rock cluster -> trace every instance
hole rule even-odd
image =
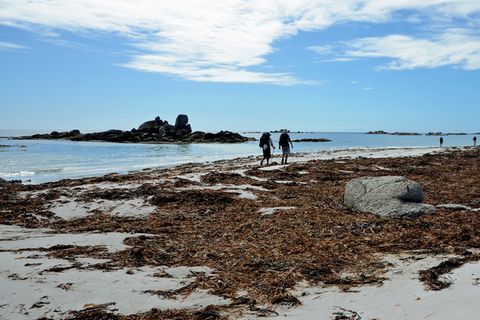
[[[352,180],[347,184],[345,194],[345,204],[350,208],[356,211],[367,213],[372,213],[380,216],[389,217],[393,217],[404,216],[412,218],[435,212],[435,206],[423,204],[424,196],[422,188],[417,182],[412,181],[400,176],[384,176],[382,177],[365,177]]]
[[[192,132],[192,128],[188,122],[189,120],[187,115],[178,115],[174,125],[169,124],[168,121],[164,121],[157,117],[153,120],[145,122],[136,129],[135,128],[129,131],[118,130],[114,129],[102,132],[86,133],[82,133],[78,130],[73,130],[66,132],[59,132],[55,131],[48,134],[38,134],[20,137],[20,139],[62,139],[74,141],[104,141],[108,142],[149,143],[231,143],[247,142],[250,139],[239,134],[228,131],[222,131],[215,133],[208,133],[200,131]]]
[[[417,136],[422,135],[422,134],[414,132],[387,132],[382,130],[379,130],[375,131],[370,131],[365,134],[376,135],[390,135],[407,136]]]
[[[0,188],[5,186],[9,184],[8,181],[4,180],[5,179],[0,178]]]

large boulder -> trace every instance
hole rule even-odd
[[[175,123],[175,128],[178,129],[182,129],[186,127],[188,123],[189,120],[187,115],[183,114],[181,114],[177,116]]]
[[[138,131],[144,132],[157,133],[161,126],[163,126],[165,123],[157,116],[154,120],[148,121],[139,126]]]
[[[389,217],[397,217],[404,216],[412,218],[435,212],[435,207],[431,205],[423,204],[424,196],[422,188],[417,182],[412,181],[400,176],[385,176],[383,177],[365,177],[352,180],[347,184],[345,194],[345,204],[350,208],[356,211],[375,214],[380,216]]]

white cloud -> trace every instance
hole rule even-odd
[[[395,70],[400,70],[422,68],[436,68],[446,66],[455,66],[467,70],[475,70],[480,69],[480,37],[472,35],[462,30],[450,30],[433,39],[417,39],[409,36],[401,35],[391,35],[383,37],[377,37],[358,39],[349,44],[349,48],[346,53],[346,57],[359,58],[387,58],[393,60],[386,65],[381,67],[381,69]]]
[[[17,44],[8,42],[0,41],[0,50],[17,50],[26,49],[28,48],[22,45]]]
[[[268,73],[253,70],[265,64],[269,55],[275,51],[275,42],[293,36],[298,32],[325,29],[337,23],[350,22],[387,22],[395,12],[403,10],[426,12],[443,19],[464,18],[480,12],[480,1],[476,0],[334,0],[189,0],[164,1],[160,0],[34,0],[0,0],[0,24],[23,28],[41,33],[69,31],[88,36],[101,32],[112,33],[122,38],[128,44],[136,48],[139,53],[132,56],[123,66],[149,72],[157,72],[195,81],[266,83],[289,85],[305,82],[288,73]],[[361,50],[352,50],[353,54]]]

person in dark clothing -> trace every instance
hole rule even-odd
[[[474,147],[476,147],[477,139],[477,138],[475,135],[473,139]]]
[[[290,155],[290,146],[293,150],[293,145],[289,135],[285,129],[280,136],[279,141],[279,148],[281,148],[282,152],[282,157],[281,164],[287,164],[289,153]]]
[[[262,148],[263,154],[263,158],[261,161],[260,165],[262,166],[265,159],[266,161],[267,166],[269,165],[269,161],[271,157],[272,152],[272,148],[275,149],[269,132],[264,132],[260,138],[259,147]]]
[[[440,139],[440,147],[443,147],[444,140],[442,136]]]

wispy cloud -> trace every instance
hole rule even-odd
[[[387,70],[399,70],[423,68],[436,68],[446,66],[453,66],[468,70],[476,70],[480,69],[480,37],[470,34],[464,30],[452,30],[432,39],[420,39],[402,35],[391,35],[383,37],[378,37],[358,39],[349,44],[346,53],[346,57],[361,58],[383,58],[392,59],[389,63],[380,67],[380,69]]]
[[[102,32],[115,34],[137,50],[122,66],[144,71],[157,72],[195,81],[255,83],[267,83],[281,85],[289,85],[316,82],[299,80],[296,75],[289,73],[257,71],[267,63],[268,56],[276,50],[274,44],[279,40],[294,36],[299,32],[325,29],[335,24],[351,21],[355,22],[384,23],[389,21],[394,13],[404,10],[429,12],[434,16],[449,20],[474,16],[480,12],[480,1],[474,0],[361,0],[347,0],[343,1],[329,0],[194,0],[159,1],[155,0],[68,0],[0,0],[0,24],[41,32],[46,29],[56,32],[68,31],[87,35]],[[335,59],[346,59],[361,58],[390,53],[381,51],[382,38],[354,41],[348,51],[349,55]],[[365,44],[379,45],[376,51],[365,51],[361,46]],[[409,61],[403,57],[394,57],[399,66],[407,66]],[[317,47],[310,49],[326,55],[329,47]],[[471,59],[460,64],[467,68],[477,64]],[[415,45],[404,40],[405,45]]]
[[[28,49],[28,47],[21,45],[13,43],[8,42],[0,41],[0,50],[17,50]]]

